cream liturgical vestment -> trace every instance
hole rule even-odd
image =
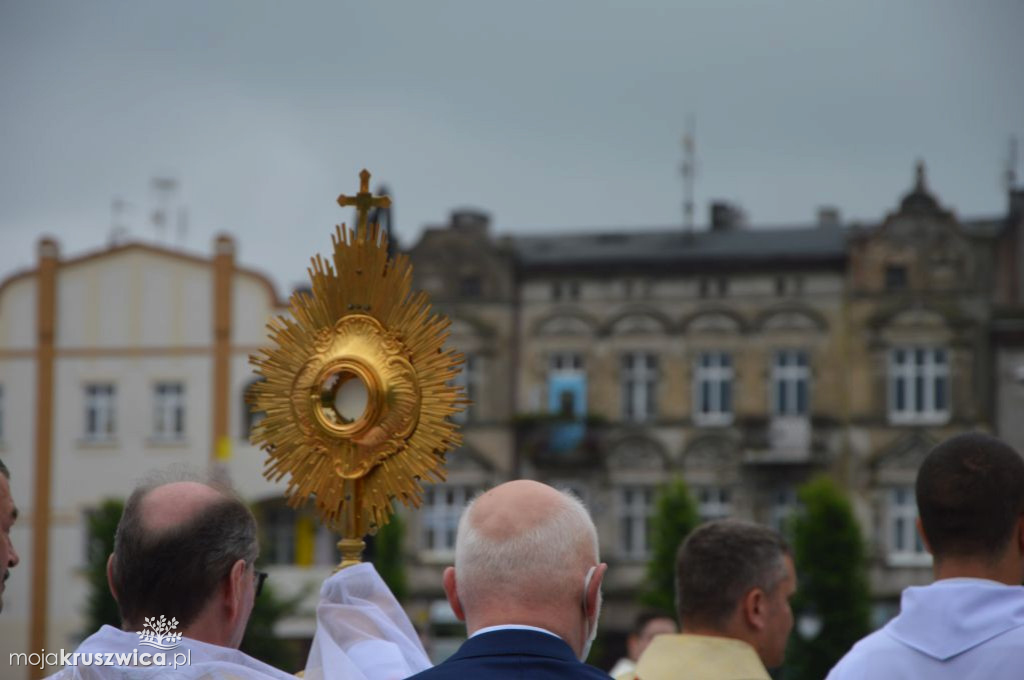
[[[328,578],[322,586],[317,611],[317,628],[304,674],[310,680],[399,680],[432,666],[410,621],[371,564],[365,563],[346,568]],[[295,676],[267,665],[235,649],[220,647],[184,637],[167,649],[141,645],[139,634],[104,626],[63,660],[64,669],[51,677],[56,680],[155,680],[159,678],[189,679],[294,680]]]
[[[1024,677],[1024,587],[1006,585],[989,580],[959,578],[940,580],[928,586],[907,588],[902,594],[900,614],[881,629],[859,641],[831,671],[827,680],[897,680],[922,678],[932,680],[1019,680]]]
[[[681,677],[690,680],[770,680],[770,677],[753,647],[742,641],[730,638],[687,634],[666,634],[656,636],[642,654],[633,672],[618,676],[616,680],[676,680]]]

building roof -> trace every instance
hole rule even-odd
[[[680,227],[655,230],[625,230],[601,233],[566,233],[538,236],[515,236],[511,240],[520,262],[525,268],[545,268],[558,266],[637,265],[687,265],[691,267],[746,264],[783,265],[797,263],[814,263],[841,265],[846,259],[846,230],[840,227],[764,228],[737,228],[726,230],[704,230],[687,233]]]

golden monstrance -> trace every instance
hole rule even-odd
[[[310,266],[311,292],[296,292],[290,299],[290,315],[277,317],[268,324],[270,345],[249,359],[263,380],[253,386],[250,407],[267,415],[255,426],[251,441],[268,452],[264,475],[274,482],[288,476],[286,496],[292,508],[311,500],[321,520],[341,535],[342,568],[360,562],[365,537],[388,522],[395,500],[419,508],[423,482],[443,481],[445,454],[462,441],[450,417],[465,406],[462,388],[452,384],[464,359],[459,352],[444,349],[450,321],[432,312],[426,293],[411,291],[412,267],[406,255],[387,258],[387,235],[375,224],[366,224],[366,213],[373,207],[388,207],[388,197],[374,197],[369,190],[370,173],[363,169],[359,193],[355,197],[339,196],[339,205],[357,207],[356,230],[336,227],[330,263],[317,254]]]

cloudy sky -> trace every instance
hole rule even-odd
[[[347,2],[0,0],[0,277],[33,262],[36,239],[45,233],[57,236],[67,256],[108,244],[115,196],[128,204],[120,219],[132,238],[154,241],[152,177],[173,176],[180,184],[176,201],[189,211],[184,247],[207,254],[217,231],[235,234],[241,263],[269,271],[282,290],[302,280],[309,255],[328,250],[333,224],[351,217],[333,203],[338,193],[355,191],[359,168],[369,167],[395,194],[398,238],[409,246],[426,224],[443,223],[453,208],[473,206],[490,212],[498,233],[533,233],[547,230],[671,227],[682,222],[681,141],[688,114],[697,120],[697,225],[706,224],[707,201],[720,197],[740,203],[756,226],[810,223],[819,204],[836,205],[847,219],[874,220],[892,208],[911,182],[914,159],[926,159],[931,187],[960,215],[992,215],[1005,209],[1002,174],[1012,133],[1024,139],[1024,4],[1017,0],[966,3],[941,0],[863,0],[845,3],[706,0],[613,3],[582,0]],[[173,228],[161,238],[177,244]]]

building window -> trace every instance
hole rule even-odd
[[[476,298],[481,296],[483,291],[483,284],[480,275],[467,275],[460,278],[460,296],[468,298]]]
[[[770,511],[769,523],[772,528],[783,534],[788,532],[790,520],[798,508],[798,498],[795,490],[791,487],[784,487],[776,490],[773,496]]]
[[[651,516],[653,512],[655,491],[653,486],[628,486],[619,490],[620,510],[620,549],[623,556],[629,559],[644,560],[650,557]]]
[[[887,265],[885,269],[885,289],[888,291],[898,291],[905,290],[908,284],[907,269],[905,265]]]
[[[161,440],[179,440],[183,438],[185,433],[185,412],[184,385],[180,382],[160,382],[155,385],[154,392],[154,407],[153,438]]]
[[[242,407],[242,416],[241,421],[242,425],[241,434],[242,439],[246,440],[250,440],[253,428],[266,417],[265,411],[254,411],[250,403],[253,396],[253,389],[255,385],[264,380],[263,378],[257,378],[246,385],[243,392]]]
[[[292,565],[295,561],[295,551],[297,515],[295,510],[284,505],[276,505],[265,508],[261,523],[266,543],[265,550],[265,559],[268,564],[285,565]]]
[[[636,352],[622,355],[622,413],[624,420],[632,422],[642,422],[655,418],[657,411],[657,403],[656,399],[658,372],[658,358],[654,353]]]
[[[453,421],[460,423],[475,422],[479,416],[479,406],[477,402],[483,393],[481,385],[482,381],[482,359],[478,354],[466,352],[462,369],[453,381],[455,385],[463,387],[465,395],[471,403],[466,405],[464,410],[453,415]]]
[[[914,490],[912,486],[899,486],[888,490],[887,509],[887,546],[890,563],[917,565],[928,562],[930,558],[916,529],[917,510]]]
[[[807,353],[800,350],[782,350],[775,353],[772,374],[773,413],[777,416],[806,416],[808,412],[808,402],[810,374]]]
[[[733,416],[732,393],[733,368],[730,354],[723,352],[703,352],[697,358],[694,382],[695,421],[702,425],[726,425],[732,422]]]
[[[450,553],[454,551],[457,527],[463,509],[475,492],[474,487],[457,485],[437,484],[429,487],[425,490],[423,507],[420,513],[421,525],[421,539],[420,543],[422,550],[434,553]]]
[[[580,283],[576,281],[561,281],[552,283],[552,298],[556,301],[562,301],[564,300],[575,301],[579,300],[581,288]]]
[[[950,413],[949,367],[947,351],[941,348],[913,347],[900,347],[890,350],[889,390],[889,418],[894,423],[942,423],[948,420]]]
[[[728,488],[716,486],[704,486],[696,489],[698,515],[702,521],[708,521],[730,517],[732,511],[731,504],[731,496]]]
[[[85,385],[85,439],[93,441],[103,441],[112,439],[115,434],[115,386],[111,383],[94,383]]]
[[[583,418],[586,413],[587,380],[584,370],[583,356],[579,352],[565,351],[552,353],[549,357],[549,368],[547,385],[548,391],[548,412],[568,419]]]

